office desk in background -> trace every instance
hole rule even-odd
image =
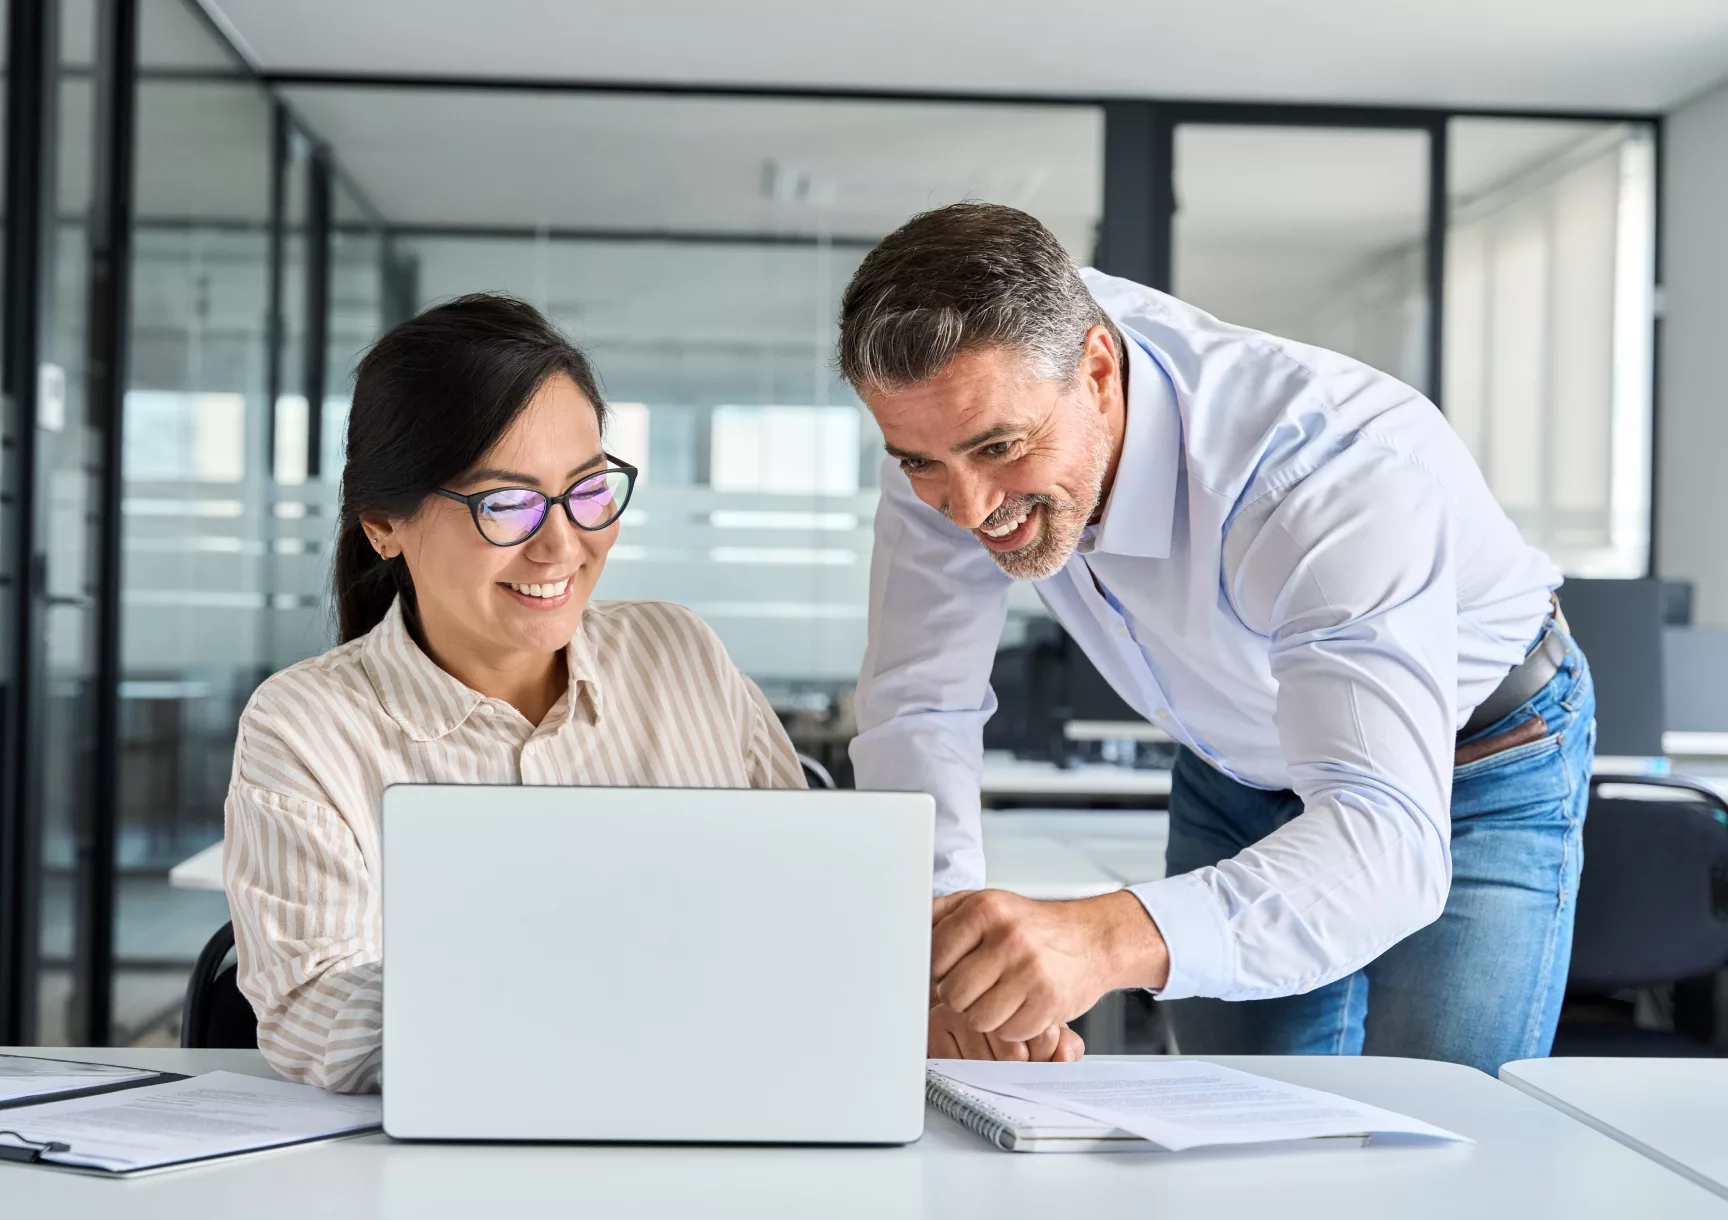
[[[985,813],[985,839],[991,882],[1037,899],[1085,897],[1163,876],[1163,841],[1167,836],[1167,814],[1161,811],[1171,791],[1171,773],[1092,763],[1075,769],[991,753],[986,759],[981,792],[987,811],[1000,802],[1033,807]],[[1673,748],[1673,759],[1597,759],[1598,769],[1635,777],[1638,773],[1683,774],[1703,780],[1728,797],[1728,734],[1667,734],[1664,741]],[[173,867],[169,874],[170,885],[179,889],[221,891],[221,846],[218,842]],[[1111,813],[1087,808],[1100,803],[1119,807]]]
[[[222,876],[222,863],[223,843],[218,841],[176,865],[169,872],[169,883],[172,888],[201,891],[221,891],[225,888]]]
[[[1167,814],[1144,811],[1094,812],[1077,810],[1029,809],[983,815],[989,883],[1035,898],[1081,898],[1112,891],[1134,882],[1159,879],[1163,874],[1163,850],[1167,832]],[[181,890],[222,891],[222,843],[216,843],[175,866],[169,873],[170,885]]]
[[[240,1216],[250,1220],[454,1220],[489,1214],[517,1220],[584,1215],[680,1220],[696,1216],[764,1220],[821,1215],[852,1220],[1035,1220],[1156,1214],[1164,1220],[1446,1220],[1474,1216],[1543,1220],[1657,1216],[1672,1220],[1728,1216],[1728,1203],[1571,1118],[1468,1067],[1395,1058],[1241,1058],[1217,1062],[1404,1112],[1474,1138],[1474,1146],[1416,1146],[1387,1139],[1363,1149],[1031,1156],[1002,1153],[933,1111],[920,1142],[892,1148],[442,1144],[399,1144],[379,1134],[125,1181],[109,1181],[25,1165],[0,1164],[0,1195],[5,1215],[60,1220],[156,1220]],[[188,1073],[222,1069],[266,1076],[271,1072],[256,1052],[76,1049],[45,1052]]]
[[[1144,808],[1161,808],[1171,791],[1171,772],[1161,769],[1139,769],[1101,763],[1090,763],[1064,768],[1052,762],[1029,760],[993,751],[986,754],[980,782],[981,800],[987,809],[1003,804],[1072,805],[1124,804]]]
[[[1503,1081],[1599,1131],[1669,1169],[1728,1199],[1728,1059],[1561,1058],[1518,1061],[1504,1065],[1499,1072]]]
[[[1160,811],[1103,811],[1056,809],[1024,809],[985,812],[982,818],[987,884],[1038,899],[1075,899],[1111,892],[1139,882],[1157,880],[1164,876],[1164,854],[1168,836],[1168,814]]]

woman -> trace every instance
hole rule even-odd
[[[386,334],[360,364],[349,425],[334,579],[341,645],[272,677],[256,691],[241,719],[226,810],[225,876],[239,952],[238,982],[259,1017],[259,1048],[286,1077],[348,1092],[378,1087],[380,1058],[380,806],[390,783],[454,783],[743,787],[803,787],[793,747],[756,686],[733,666],[715,635],[689,610],[658,602],[589,602],[634,485],[635,469],[601,450],[605,409],[586,358],[525,303],[480,294],[432,309]],[[451,988],[497,985],[478,963],[452,963]],[[462,877],[450,877],[452,900],[461,900]]]

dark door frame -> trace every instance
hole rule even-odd
[[[59,6],[57,0],[11,0],[7,32],[5,226],[3,260],[4,319],[0,331],[5,389],[8,478],[4,493],[11,514],[6,538],[10,681],[5,689],[0,775],[0,1042],[31,1045],[37,1025],[41,928],[43,744],[46,670],[47,570],[41,539],[46,493],[39,465],[39,380],[51,292],[56,180]]]

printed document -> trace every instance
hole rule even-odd
[[[218,1071],[189,1079],[108,1094],[11,1109],[0,1115],[0,1145],[41,1150],[41,1161],[118,1172],[146,1169],[342,1135],[380,1126],[381,1098],[377,1095],[340,1095],[311,1086]]]
[[[1119,1128],[1172,1151],[1211,1145],[1243,1144],[1357,1134],[1407,1134],[1468,1143],[1465,1138],[1421,1121],[1339,1096],[1204,1062],[1181,1060],[1169,1062],[1083,1060],[1072,1063],[1021,1063],[936,1059],[928,1063],[932,1070],[969,1087],[1051,1106]]]
[[[28,1056],[0,1055],[0,1103],[112,1085],[157,1076],[156,1072],[119,1066]]]

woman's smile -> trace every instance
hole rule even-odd
[[[533,609],[540,610],[557,609],[567,604],[571,596],[572,576],[566,575],[557,579],[537,582],[498,582],[497,586],[514,600]]]

